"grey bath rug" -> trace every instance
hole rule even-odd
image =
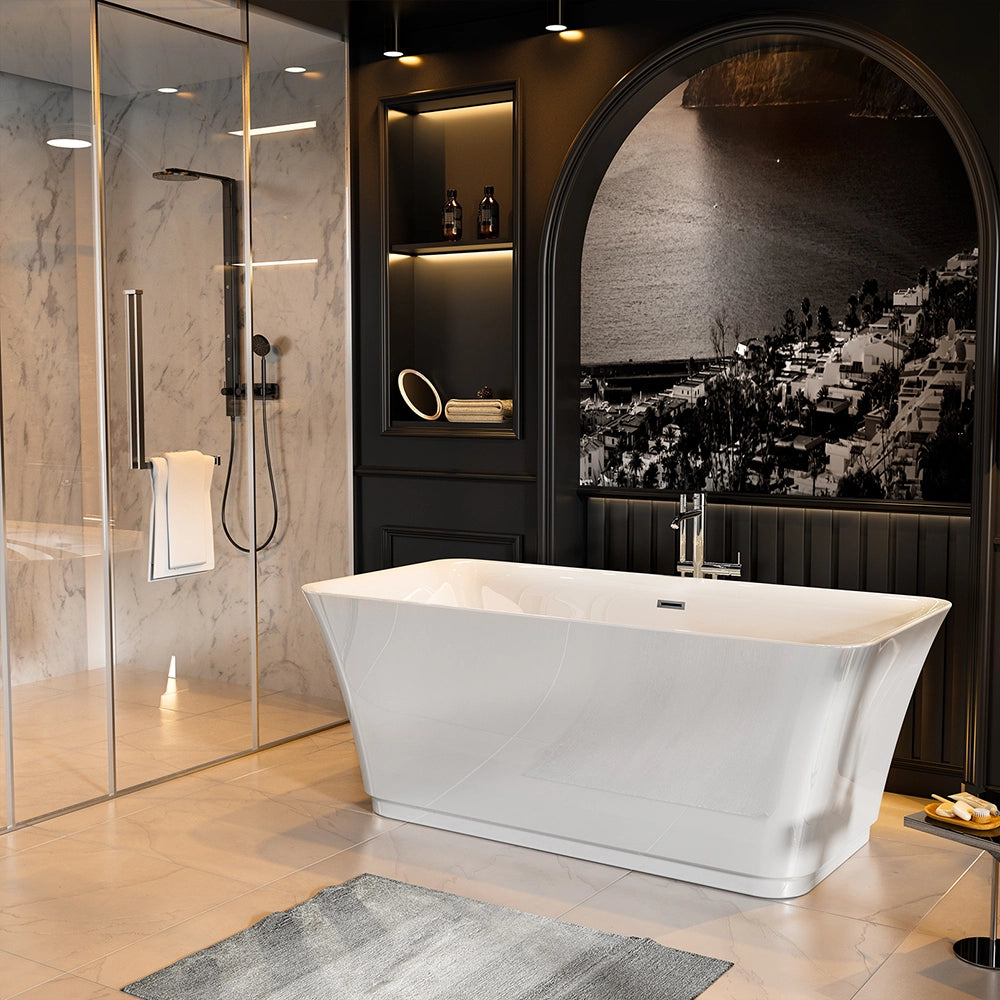
[[[651,940],[615,935],[364,873],[341,886],[324,889],[311,899],[287,911],[272,914],[245,930],[123,988],[125,993],[147,1000],[443,1000],[693,1000],[733,964],[662,946]]]

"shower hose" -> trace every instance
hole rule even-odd
[[[266,406],[267,396],[266,359],[262,355],[261,362],[262,404],[265,408],[262,412],[263,442],[270,487],[273,515],[271,527],[267,536],[254,550],[260,552],[270,543],[275,534],[278,522],[278,506],[275,482],[269,444]],[[230,444],[226,478],[223,492],[221,521],[224,533],[231,544],[239,551],[249,553],[252,549],[241,545],[233,538],[226,521],[227,504],[232,475],[236,442],[236,417],[234,413],[230,418]],[[249,395],[249,410],[252,419],[252,400],[253,390],[252,381]]]

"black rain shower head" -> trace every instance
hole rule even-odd
[[[162,181],[192,181],[201,179],[202,175],[193,171],[176,168],[165,168],[152,174],[153,178]]]

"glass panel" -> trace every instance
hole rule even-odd
[[[116,0],[119,6],[129,7],[136,11],[155,15],[193,27],[210,31],[239,40],[244,40],[245,22],[241,12],[239,0]]]
[[[280,398],[257,405],[257,511],[260,543],[267,537],[273,520],[268,463],[274,473],[278,506],[277,531],[258,556],[260,739],[264,743],[347,718],[320,633],[300,592],[301,584],[349,573],[347,421],[346,416],[346,266],[345,45],[339,38],[250,9],[251,119],[254,129],[299,125],[294,131],[252,132],[254,256],[254,332],[270,339],[275,354],[267,359],[267,378],[279,383]],[[288,66],[300,67],[305,72],[286,72]],[[258,360],[254,378],[261,382]]]
[[[226,414],[232,402],[219,392],[227,381],[227,344],[240,346],[240,257],[239,194],[243,169],[242,119],[242,45],[99,4],[106,251],[107,352],[115,610],[115,709],[118,788],[128,787],[251,747],[252,597],[250,557],[231,546],[220,528],[246,520],[244,418]],[[138,464],[169,454],[172,485],[153,514],[150,470],[130,468],[128,339],[141,341],[143,393],[137,395],[146,426]],[[185,468],[181,451],[221,457],[211,479],[209,517],[205,513],[203,468]],[[132,299],[141,318],[141,337],[126,319],[127,290],[142,290]],[[165,80],[183,83],[178,94],[158,91]],[[228,470],[233,476],[222,514]],[[154,534],[164,549],[150,552]]]
[[[22,821],[108,793],[107,681],[101,516],[101,472],[94,311],[92,149],[48,146],[47,140],[91,139],[89,4],[86,0],[65,0],[47,7],[43,18],[35,0],[5,0],[0,6],[0,171],[0,357],[2,388],[6,557],[14,758],[15,821]]]

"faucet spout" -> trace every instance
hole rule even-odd
[[[679,558],[677,566],[678,573],[699,578],[703,576],[704,551],[705,497],[704,493],[694,493],[689,501],[687,494],[682,494],[679,503],[679,512],[670,525],[672,529],[679,531]],[[689,532],[691,536],[691,542],[689,546]],[[691,553],[688,558],[689,547]]]
[[[702,512],[702,507],[697,507],[678,514],[670,523],[670,527],[675,530],[680,530],[683,522],[701,516]]]

